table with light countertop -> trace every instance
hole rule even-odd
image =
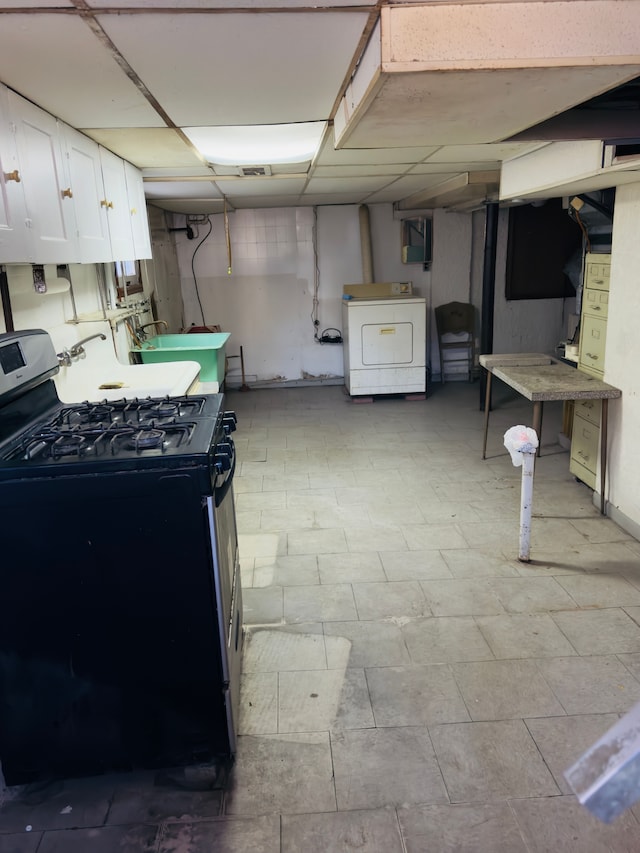
[[[600,399],[602,403],[602,424],[600,436],[601,512],[605,511],[605,482],[606,472],[608,400],[622,396],[620,390],[584,372],[570,366],[551,356],[541,353],[516,353],[512,354],[490,354],[480,355],[480,363],[487,371],[483,448],[482,459],[486,458],[486,450],[491,400],[491,380],[494,375],[533,403],[533,427],[540,441],[538,456],[540,452],[543,403],[547,401],[570,401],[588,399]]]

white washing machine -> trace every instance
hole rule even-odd
[[[397,296],[382,298],[356,298],[343,301],[344,378],[348,393],[353,396],[362,395],[426,392],[426,298],[411,296]]]

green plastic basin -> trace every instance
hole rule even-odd
[[[230,334],[226,333],[197,333],[195,334],[168,334],[155,336],[145,341],[141,347],[133,347],[132,351],[140,353],[143,363],[161,363],[181,361],[197,361],[200,365],[200,381],[222,383],[225,376],[225,346]]]

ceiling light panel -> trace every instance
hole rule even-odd
[[[214,127],[184,127],[183,131],[194,145],[209,162],[221,165],[241,165],[299,163],[304,163],[314,156],[326,127],[326,122],[312,122],[291,124]]]

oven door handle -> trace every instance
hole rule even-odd
[[[235,445],[228,436],[225,441],[231,448],[230,460],[228,470],[226,470],[224,479],[222,483],[218,486],[218,478],[216,478],[216,485],[214,491],[215,506],[219,507],[225,498],[231,486],[235,472],[236,464],[236,458]]]

